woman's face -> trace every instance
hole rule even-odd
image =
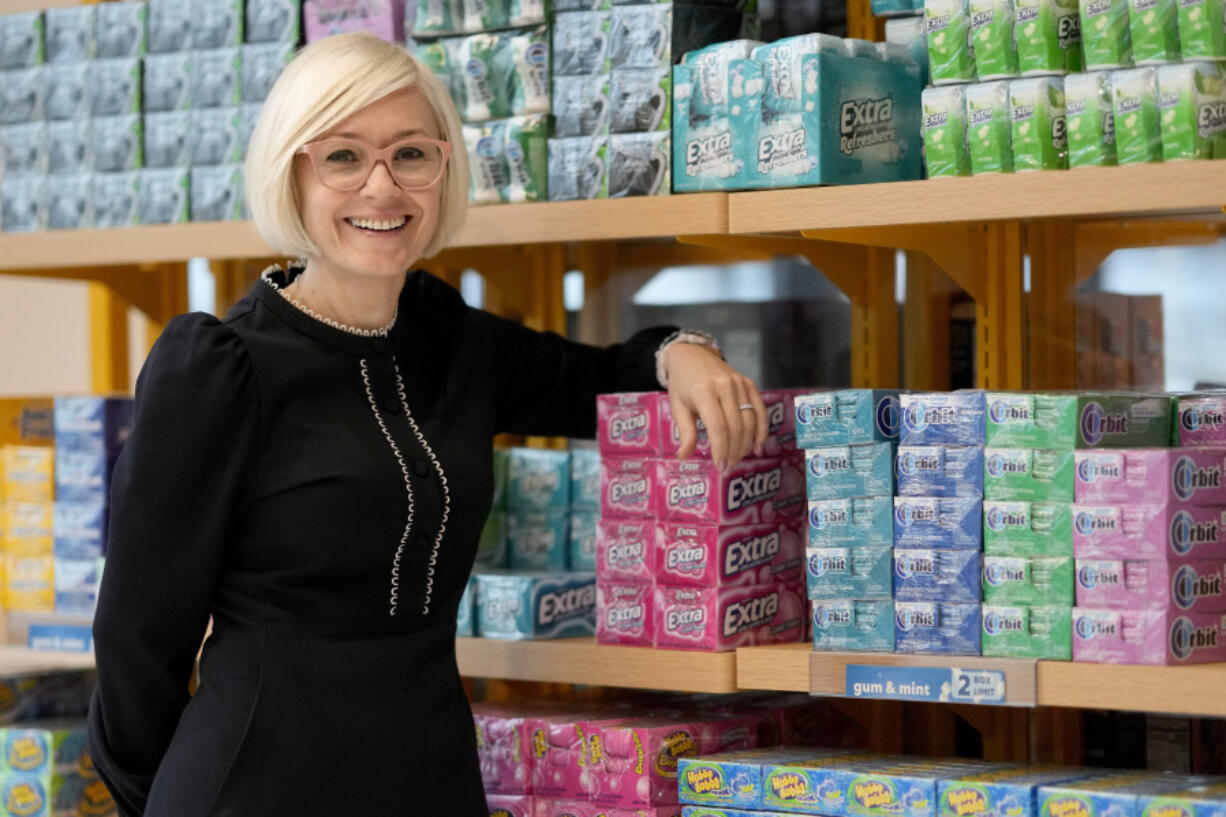
[[[303,222],[308,234],[321,254],[316,260],[334,271],[363,276],[386,277],[404,273],[421,257],[438,226],[442,180],[428,189],[406,191],[397,186],[384,163],[376,163],[364,184],[353,191],[341,192],[322,186],[307,155],[297,154],[294,170]],[[341,136],[361,139],[380,149],[410,136],[441,139],[439,124],[424,95],[415,88],[398,91],[381,98],[341,122],[318,139]],[[406,219],[402,228],[379,232],[354,226],[351,219],[390,222]]]

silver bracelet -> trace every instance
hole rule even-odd
[[[657,379],[661,388],[668,389],[668,375],[664,365],[664,352],[672,345],[678,343],[687,343],[707,347],[723,358],[722,351],[716,339],[708,333],[692,329],[683,329],[675,332],[667,337],[660,345],[655,353]]]

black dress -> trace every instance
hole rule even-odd
[[[601,391],[655,389],[654,351],[670,329],[647,330],[621,345],[599,350],[530,330],[466,306],[454,290],[424,272],[412,272],[403,287],[396,324],[387,338],[363,337],[333,328],[299,311],[263,280],[220,321],[201,312],[174,318],[156,344],[138,380],[134,428],[114,474],[108,556],[94,629],[99,681],[88,721],[95,763],[125,817],[277,817],[281,815],[446,815],[486,817],[471,716],[457,670],[454,646],[456,612],[492,496],[491,439],[496,432],[590,437],[594,430],[594,397]],[[188,699],[189,676],[210,615],[214,629],[203,650],[197,694]],[[282,288],[301,270],[270,273]]]

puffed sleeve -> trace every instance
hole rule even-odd
[[[141,816],[156,772],[189,697],[189,682],[211,611],[229,526],[251,494],[256,470],[258,399],[254,375],[242,342],[230,327],[201,312],[172,319],[155,345],[137,381],[133,430],[117,462],[112,482],[108,552],[93,630],[99,680],[89,712],[89,732],[95,764],[124,817]]]
[[[529,435],[589,438],[594,436],[596,428],[595,396],[602,393],[658,390],[655,354],[661,343],[674,331],[674,327],[658,327],[640,331],[622,343],[602,348],[569,341],[554,333],[542,333],[485,313],[481,314],[488,327],[490,349],[497,364],[496,377],[502,388],[497,396],[496,428],[500,431]]]

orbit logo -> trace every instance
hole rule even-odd
[[[796,419],[802,425],[809,425],[820,419],[828,419],[834,417],[834,404],[828,400],[808,402],[802,403],[796,407]]]
[[[1221,469],[1215,465],[1201,469],[1191,457],[1183,456],[1178,459],[1172,471],[1172,490],[1180,500],[1187,500],[1191,498],[1200,490],[1213,490],[1221,487]]]
[[[1024,632],[1026,628],[1024,618],[1019,611],[1011,610],[1007,612],[994,610],[987,613],[983,619],[984,632],[991,637],[1011,632]]]
[[[1092,400],[1083,408],[1079,423],[1080,433],[1085,443],[1090,446],[1095,446],[1102,442],[1105,436],[1128,434],[1129,420],[1127,415],[1123,413],[1108,414],[1098,402]]]
[[[845,626],[853,624],[853,615],[850,607],[836,607],[824,605],[819,605],[814,608],[813,617],[814,627],[824,630],[834,626]]]
[[[1180,413],[1180,425],[1182,429],[1189,432],[1212,431],[1226,424],[1226,415],[1220,410],[1190,406],[1184,408]]]
[[[1198,627],[1189,619],[1181,616],[1173,623],[1170,631],[1168,644],[1171,654],[1178,660],[1182,662],[1193,656],[1198,650],[1207,649],[1213,649],[1219,647],[1219,631],[1216,626]]]
[[[881,435],[887,439],[893,439],[898,437],[900,416],[899,401],[896,395],[888,395],[878,402],[875,411],[877,428]]]

